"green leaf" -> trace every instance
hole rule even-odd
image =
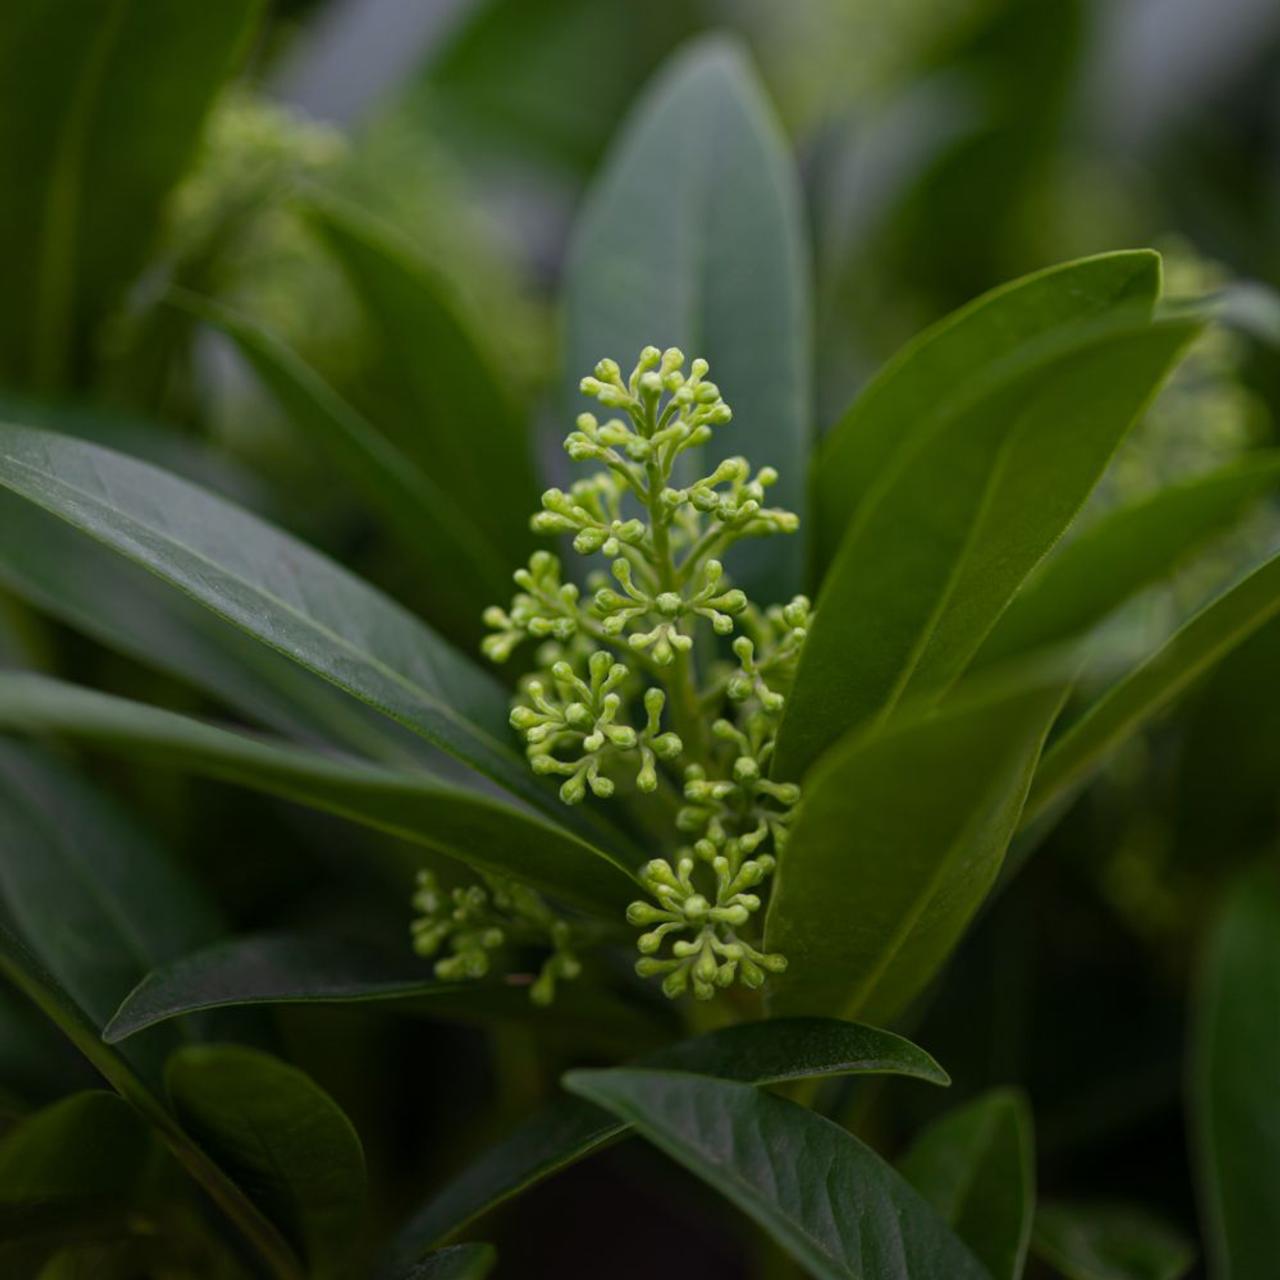
[[[118,1199],[126,1195],[141,1176],[150,1151],[150,1131],[135,1111],[116,1094],[99,1091],[87,1091],[71,1095],[24,1119],[0,1140],[0,1203],[13,1204],[61,1200]]]
[[[644,94],[614,146],[573,233],[566,270],[567,318],[565,365],[568,407],[578,403],[577,381],[607,355],[628,368],[644,344],[675,345],[710,360],[712,376],[734,409],[734,419],[709,446],[709,461],[740,454],[781,474],[769,500],[803,515],[810,432],[811,352],[808,260],[797,180],[775,119],[751,68],[737,45],[717,36],[692,42],[675,55]],[[799,588],[804,551],[797,537],[777,537],[738,548],[729,566],[753,599],[776,600]]]
[[[328,385],[315,370],[268,331],[210,300],[183,298],[180,304],[227,335],[263,384],[307,440],[325,450],[339,477],[357,486],[373,509],[386,516],[406,547],[430,569],[442,563],[457,567],[454,588],[432,601],[434,620],[452,635],[475,640],[481,631],[480,616],[485,606],[510,595],[510,577],[514,567],[453,496]],[[442,465],[434,474],[448,475]]]
[[[101,1027],[124,997],[148,971],[217,938],[222,927],[217,913],[186,874],[122,809],[69,769],[34,748],[0,740],[0,892],[17,928],[81,1008]],[[138,1065],[151,1070],[171,1041],[138,1046]]]
[[[995,1090],[942,1116],[918,1138],[898,1165],[900,1172],[948,1223],[988,1270],[993,1280],[1019,1280],[1024,1269],[1035,1207],[1035,1178],[1032,1121],[1026,1102],[1016,1090]]]
[[[1276,555],[1199,611],[1161,649],[1102,695],[1048,750],[1036,775],[1023,818],[1024,828],[1044,817],[1088,778],[1116,746],[1160,712],[1222,658],[1280,612],[1280,557]]]
[[[631,1123],[641,1135],[736,1204],[814,1276],[824,1280],[988,1280],[987,1274],[931,1207],[881,1158],[836,1124],[796,1104],[748,1085],[677,1073],[618,1069],[569,1072],[566,1087]]]
[[[588,815],[570,818],[552,790],[542,787],[509,744],[506,691],[482,670],[458,654],[409,612],[320,554],[248,513],[168,474],[116,453],[42,431],[0,424],[0,485],[26,498],[141,565],[266,644],[387,715],[555,817],[580,826],[601,826]]]
[[[85,1234],[92,1238],[120,1238],[128,1235],[128,1213],[151,1152],[151,1133],[136,1112],[115,1094],[97,1091],[76,1093],[24,1119],[0,1141],[0,1264],[10,1276],[35,1275],[52,1253]]]
[[[880,473],[859,510],[819,591],[817,609],[779,732],[775,777],[797,780],[846,730],[887,715],[903,697],[940,695],[960,676],[1025,578],[1073,520],[1127,430],[1200,327],[1194,320],[1141,325],[1127,320],[1061,332],[989,369],[960,406],[955,406]]]
[[[497,1256],[493,1247],[485,1244],[462,1244],[434,1252],[396,1276],[396,1280],[484,1280],[496,1264]]]
[[[531,437],[506,388],[504,378],[469,327],[448,283],[390,233],[355,210],[330,202],[311,208],[310,216],[342,266],[366,310],[383,357],[404,398],[404,416],[392,438],[424,474],[445,480],[455,513],[467,513],[470,523],[477,524],[512,570],[525,560],[534,543],[528,520],[538,506]]]
[[[828,754],[810,776],[773,887],[766,922],[766,947],[788,957],[787,971],[771,981],[771,1008],[778,1013],[826,1014],[885,1021],[899,1013],[935,974],[994,881],[1016,824],[1040,748],[1061,702],[1065,681],[1050,674],[954,696],[935,712],[910,710],[881,729],[853,733]]]
[[[167,1088],[182,1127],[212,1156],[262,1211],[284,1231],[308,1260],[311,1276],[339,1276],[362,1226],[365,1191],[364,1157],[358,1136],[339,1106],[302,1071],[268,1054],[236,1045],[204,1045],[183,1047],[170,1058],[166,1071]]]
[[[929,1055],[900,1036],[872,1027],[826,1019],[788,1019],[738,1025],[671,1045],[642,1058],[637,1065],[689,1072],[757,1084],[855,1074],[896,1074],[945,1086],[950,1080]],[[396,1256],[406,1259],[458,1232],[496,1206],[625,1135],[629,1125],[581,1099],[561,1097],[490,1149],[413,1216],[396,1239]]]
[[[157,1131],[183,1168],[204,1190],[250,1253],[273,1280],[302,1280],[301,1268],[288,1244],[237,1186],[176,1123],[170,1111],[122,1055],[101,1040],[97,1027],[11,927],[4,913],[0,911],[0,973],[37,1006],[125,1101]]]
[[[515,877],[594,910],[616,916],[635,895],[635,879],[626,864],[532,813],[420,772],[409,772],[328,756],[231,731],[184,716],[35,675],[0,672],[0,728],[58,734],[92,746],[217,778],[339,815],[439,851],[476,867]]]
[[[1180,1233],[1141,1209],[1118,1205],[1072,1205],[1055,1203],[1042,1205],[1036,1212],[1031,1249],[1068,1280],[1182,1280],[1195,1260],[1195,1247]]]
[[[1280,479],[1280,451],[1261,451],[1217,471],[1168,486],[1143,501],[1108,514],[1066,546],[1039,569],[1016,596],[976,656],[974,666],[997,663],[1039,647],[1053,646],[1090,629],[1137,591],[1169,574],[1180,560],[1231,525]]]
[[[388,1000],[456,990],[459,984],[435,980],[430,967],[410,954],[407,944],[400,956],[364,944],[318,935],[281,933],[253,935],[225,940],[150,972],[128,995],[102,1033],[107,1044],[119,1042],[158,1022],[196,1011],[258,1003],[340,1003]]]
[[[53,3],[30,0],[6,5],[0,20],[0,191],[0,275],[5,281],[4,305],[0,309],[0,381],[49,389],[83,378],[95,327],[119,303],[128,282],[140,271],[157,232],[165,196],[191,158],[208,106],[245,51],[261,6],[257,0],[225,0],[215,5],[175,6],[166,0],[75,0]]]
[[[1264,1280],[1273,1275],[1280,1252],[1280,1112],[1276,1105],[1276,1084],[1280,1077],[1280,878],[1269,861],[1236,880],[1208,939],[1196,1001],[1192,1046],[1191,1103],[1206,1241],[1214,1280]]]
[[[175,592],[146,570],[83,536],[63,521],[10,492],[0,490],[0,581],[20,598],[110,648],[206,692],[249,719],[307,743],[340,745],[379,759],[406,762],[433,750],[417,737],[202,607],[188,596]]]
[[[972,380],[990,365],[1054,330],[1098,316],[1118,306],[1153,306],[1160,292],[1161,259],[1155,252],[1142,250],[1104,254],[1052,267],[993,289],[924,331],[884,365],[822,441],[812,464],[816,560],[819,579],[835,557],[845,532],[879,476],[927,432],[931,423],[963,396]]]

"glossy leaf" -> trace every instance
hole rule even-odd
[[[1046,562],[1017,595],[979,651],[975,666],[1003,661],[1038,647],[1052,646],[1089,630],[1137,591],[1168,575],[1186,556],[1238,520],[1246,509],[1280,481],[1280,454],[1264,450],[1216,471],[1168,486],[1143,501],[1108,514]]]
[[[799,780],[820,754],[851,728],[885,717],[904,696],[938,696],[961,675],[1020,585],[1073,519],[1129,427],[1200,327],[1193,321],[1136,324],[1129,320],[1062,332],[990,370],[973,392],[879,474],[852,522],[819,592],[814,619],[779,733],[775,777]]]
[[[876,1028],[826,1019],[790,1019],[742,1024],[671,1045],[640,1059],[636,1066],[682,1071],[757,1084],[840,1075],[892,1073],[945,1086],[949,1078],[929,1055],[901,1037]],[[397,1256],[409,1257],[453,1235],[491,1209],[625,1135],[628,1124],[579,1099],[562,1096],[484,1154],[412,1217],[397,1239]]]
[[[480,615],[486,605],[511,596],[511,573],[520,561],[509,561],[460,505],[455,496],[431,477],[449,475],[442,467],[428,473],[340,396],[312,367],[266,330],[213,301],[182,300],[182,304],[230,337],[259,380],[306,440],[324,450],[341,478],[357,487],[373,509],[386,517],[400,536],[403,545],[430,568],[445,564],[456,567],[453,589],[432,602],[436,621],[455,636],[474,638],[480,631]]]
[[[1022,1095],[1010,1090],[996,1090],[942,1116],[917,1139],[898,1165],[899,1171],[951,1226],[989,1272],[993,1280],[1019,1280],[1024,1269],[1035,1207],[1035,1172],[1031,1116]]]
[[[707,38],[688,45],[675,56],[646,91],[615,143],[573,233],[567,266],[566,411],[578,412],[577,381],[607,355],[629,369],[643,345],[680,346],[689,357],[704,355],[735,416],[709,446],[711,460],[743,454],[756,466],[773,465],[781,475],[770,502],[803,513],[810,432],[811,337],[808,261],[797,182],[772,112],[742,51],[724,38]],[[804,553],[798,535],[744,544],[728,559],[731,570],[753,598],[772,602],[799,588]]]
[[[899,1013],[938,970],[995,879],[1016,824],[1041,746],[1060,704],[1064,685],[1058,677],[1042,676],[954,697],[937,712],[909,711],[883,729],[852,734],[828,754],[809,777],[771,895],[766,924],[766,948],[788,957],[788,969],[771,982],[771,1007],[775,1013],[825,1014],[885,1021]]]
[[[484,1244],[462,1244],[434,1252],[396,1276],[396,1280],[484,1280],[496,1264],[497,1256],[492,1246]]]
[[[1081,785],[1121,742],[1154,717],[1238,645],[1280,612],[1280,556],[1273,557],[1203,608],[1158,651],[1100,697],[1047,751],[1029,796],[1023,821],[1025,827],[1046,815]]]
[[[342,1003],[399,999],[458,989],[458,983],[443,983],[433,977],[431,967],[405,951],[399,956],[365,945],[318,935],[280,933],[253,935],[225,940],[150,972],[126,998],[103,1032],[104,1041],[115,1044],[156,1023],[194,1011],[259,1003]]]
[[[505,385],[504,376],[472,331],[447,281],[387,231],[354,209],[327,203],[311,209],[311,217],[347,275],[368,316],[384,360],[404,399],[403,420],[392,438],[424,474],[446,481],[455,519],[462,513],[478,526],[512,570],[522,564],[534,544],[528,520],[538,506],[531,437]]]
[[[645,1138],[726,1197],[759,1224],[812,1275],[823,1280],[988,1280],[985,1270],[926,1202],[879,1156],[829,1120],[794,1103],[747,1085],[680,1073],[619,1069],[569,1072],[565,1086],[630,1123]]]
[[[1208,938],[1196,1003],[1192,1048],[1191,1103],[1206,1241],[1213,1280],[1263,1280],[1273,1274],[1280,1251],[1280,1113],[1276,1105],[1276,1083],[1280,1076],[1280,877],[1270,861],[1237,879]]]
[[[1187,1274],[1195,1259],[1195,1249],[1183,1235],[1144,1211],[1122,1205],[1073,1205],[1054,1203],[1042,1205],[1036,1212],[1032,1250],[1067,1280],[1179,1280]]]
[[[129,281],[139,272],[158,230],[164,198],[189,161],[208,107],[245,50],[261,7],[259,0],[224,0],[216,5],[175,6],[164,0],[103,4],[95,0],[6,4],[0,22],[0,189],[7,193],[0,209],[0,272],[6,283],[0,314],[0,381],[51,389],[82,377],[94,328],[118,304]]]
[[[1104,254],[1049,268],[998,287],[938,322],[902,348],[875,376],[821,442],[812,466],[815,558],[820,577],[833,560],[847,528],[880,475],[911,447],[947,407],[955,404],[984,369],[1054,330],[1098,317],[1118,306],[1151,308],[1160,291],[1160,258],[1153,251],[1141,250]]]
[[[613,914],[634,897],[634,879],[625,864],[527,811],[419,772],[397,771],[256,738],[169,712],[35,675],[0,673],[0,728],[55,733],[95,747],[232,782],[333,813],[445,853],[480,868],[514,876],[586,906]]]
[[[180,1048],[170,1059],[165,1073],[170,1097],[183,1128],[208,1152],[272,1221],[300,1248],[316,1278],[340,1275],[360,1229],[363,1216],[365,1185],[364,1157],[358,1136],[337,1104],[302,1071],[267,1054],[235,1045],[203,1045]]]
[[[0,740],[0,893],[18,929],[81,1008],[101,1027],[126,993],[151,969],[215,939],[222,930],[218,914],[179,866],[114,802],[44,752]],[[139,1065],[152,1069],[166,1044],[139,1045]]]
[[[177,478],[116,453],[42,431],[0,425],[0,486],[23,496],[143,566],[269,646],[393,718],[536,806],[563,820],[566,810],[552,791],[541,786],[509,744],[506,693],[496,681],[453,650],[403,608],[317,552],[253,516]]]
[[[97,1027],[17,934],[0,911],[0,974],[31,1000],[102,1076],[159,1134],[183,1168],[200,1184],[250,1253],[273,1280],[303,1280],[298,1261],[286,1241],[236,1185],[175,1122],[168,1108],[119,1052],[102,1041]]]

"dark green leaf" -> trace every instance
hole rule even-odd
[[[577,381],[607,355],[629,369],[643,345],[680,346],[690,356],[705,356],[735,415],[708,448],[711,460],[741,454],[755,466],[773,465],[781,475],[770,502],[803,513],[810,430],[811,345],[808,264],[797,184],[783,140],[752,70],[737,46],[719,37],[697,41],[679,52],[645,93],[611,152],[573,235],[566,272],[567,330],[565,366],[569,406],[578,403]],[[803,555],[799,538],[780,537],[738,548],[729,565],[756,599],[772,601],[799,588]]]
[[[901,1173],[947,1222],[988,1270],[994,1280],[1019,1280],[1024,1269],[1035,1207],[1035,1172],[1031,1116],[1022,1095],[1010,1090],[996,1090],[944,1115],[918,1138],[898,1166]]]
[[[1139,324],[1127,320],[1062,332],[990,369],[968,396],[881,471],[850,525],[818,595],[817,610],[779,733],[775,777],[799,780],[820,754],[851,728],[886,716],[905,695],[932,696],[944,691],[960,676],[1021,584],[1074,518],[1127,430],[1200,327],[1192,321]]]
[[[749,1214],[812,1275],[823,1280],[989,1280],[985,1271],[925,1201],[879,1156],[834,1123],[794,1103],[747,1085],[680,1073],[619,1069],[569,1072],[565,1086],[631,1123],[638,1132]]]
[[[272,1280],[302,1280],[301,1270],[288,1244],[228,1177],[177,1125],[168,1108],[116,1050],[102,1042],[98,1029],[14,930],[0,911],[0,975],[8,979],[47,1016],[123,1099],[157,1131],[186,1172],[198,1182]]]
[[[0,483],[140,564],[256,638],[401,723],[535,805],[565,821],[566,810],[553,791],[541,786],[509,744],[506,693],[496,681],[453,650],[402,607],[315,551],[246,512],[172,476],[121,455],[46,432],[0,425]],[[567,820],[593,826],[590,816]]]
[[[1042,1205],[1036,1212],[1032,1244],[1033,1251],[1069,1280],[1179,1280],[1188,1273],[1195,1258],[1195,1249],[1183,1235],[1141,1209],[1115,1205],[1071,1205],[1054,1203]]]
[[[635,881],[625,864],[532,813],[420,772],[396,771],[362,762],[337,758],[223,729],[187,717],[35,675],[0,672],[0,728],[56,733],[100,748],[211,776],[325,810],[438,850],[477,867],[526,880],[557,895],[610,914],[622,909],[634,897]]]
[[[491,1245],[480,1244],[462,1244],[432,1253],[397,1276],[395,1280],[484,1280],[496,1264],[497,1256]]]
[[[119,1238],[128,1234],[127,1214],[151,1150],[151,1136],[140,1116],[118,1096],[104,1092],[82,1092],[65,1098],[24,1120],[0,1140],[0,1264],[7,1276],[34,1276],[53,1253],[80,1238]]]
[[[1156,653],[1106,692],[1047,751],[1035,778],[1023,818],[1024,827],[1045,816],[1087,778],[1124,739],[1153,718],[1217,662],[1280,612],[1280,556],[1275,556],[1203,608]]]
[[[871,1027],[825,1019],[789,1019],[739,1025],[672,1045],[640,1059],[642,1066],[684,1071],[759,1084],[851,1074],[895,1074],[946,1085],[949,1078],[927,1053],[897,1035]],[[626,1134],[628,1124],[576,1098],[559,1098],[478,1159],[412,1218],[397,1238],[397,1255],[406,1259],[462,1230],[485,1212]]]
[[[0,162],[0,271],[6,290],[0,313],[0,375],[7,384],[53,388],[82,376],[94,328],[119,301],[128,282],[140,269],[157,231],[164,198],[188,162],[210,103],[245,49],[261,6],[257,0],[227,0],[211,5],[176,6],[166,0],[78,0],[6,4],[0,19]]]
[[[449,285],[407,247],[353,209],[328,204],[312,209],[312,216],[363,303],[385,361],[404,398],[404,417],[393,438],[423,473],[447,482],[455,519],[462,513],[485,534],[510,571],[523,561],[534,544],[528,521],[538,505],[530,435],[508,392],[503,377],[468,326]]]
[[[1049,559],[1016,596],[979,651],[975,666],[1003,661],[1038,647],[1053,646],[1090,629],[1137,591],[1169,574],[1183,558],[1230,525],[1280,479],[1280,454],[1268,450],[1248,456],[1220,470],[1169,486],[1138,504],[1111,512]]]
[[[773,886],[766,924],[767,949],[787,956],[788,970],[771,981],[771,1008],[778,1013],[808,1013],[887,1020],[901,1011],[937,971],[995,879],[1016,824],[1041,746],[1060,704],[1065,682],[1052,675],[955,696],[935,712],[908,711],[882,729],[854,733],[827,755],[810,776]]]
[[[326,451],[338,474],[358,487],[372,507],[386,516],[400,535],[403,545],[433,569],[442,563],[456,567],[455,588],[432,601],[436,621],[452,635],[475,638],[480,630],[480,615],[486,605],[509,597],[511,574],[518,562],[507,560],[454,497],[430,477],[449,474],[442,466],[429,474],[352,407],[299,356],[262,328],[211,301],[194,299],[183,304],[228,335],[262,383],[308,441]]]
[[[39,750],[0,740],[0,892],[18,929],[71,996],[99,1026],[104,1025],[123,997],[150,970],[215,939],[221,931],[219,916],[177,864],[122,810],[70,770]],[[140,1046],[139,1064],[156,1068],[165,1044]]]
[[[103,1039],[114,1044],[158,1022],[193,1011],[257,1003],[338,1003],[397,999],[457,989],[457,983],[443,983],[433,977],[430,965],[416,959],[406,946],[399,957],[363,944],[318,935],[259,934],[223,941],[149,973],[128,996],[104,1030]]]
[[[268,1217],[294,1241],[309,1262],[311,1276],[324,1277],[339,1275],[359,1233],[363,1216],[365,1188],[364,1158],[359,1138],[341,1109],[304,1072],[267,1054],[235,1045],[184,1046],[170,1058],[166,1071],[168,1089],[182,1127],[208,1152]]]
[[[1192,1052],[1191,1107],[1194,1115],[1200,1189],[1211,1275],[1218,1280],[1266,1280],[1274,1274],[1280,1251],[1280,1111],[1276,1104],[1280,1065],[1280,877],[1268,862],[1237,880],[1209,937],[1198,992]]]
[[[1053,267],[1008,283],[986,294],[928,328],[888,361],[824,438],[812,465],[816,560],[820,576],[834,558],[847,528],[878,477],[918,440],[946,407],[957,402],[980,371],[1055,329],[1099,316],[1119,305],[1152,307],[1160,291],[1160,258],[1150,250],[1109,253]]]
[[[429,965],[413,957],[406,943],[398,953],[347,939],[311,934],[277,933],[248,935],[223,941],[150,973],[126,999],[103,1033],[107,1042],[116,1043],[156,1023],[201,1010],[257,1004],[359,1002],[396,999],[434,1018],[484,1024],[529,1020],[542,1032],[571,1031],[576,1041],[587,1040],[610,1051],[625,1051],[662,1037],[669,1029],[660,1019],[583,981],[563,985],[551,1007],[535,1005],[528,996],[533,974],[509,974],[490,982],[436,980]]]

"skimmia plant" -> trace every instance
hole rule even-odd
[[[687,363],[680,349],[646,346],[626,380],[614,359],[602,359],[580,387],[613,417],[583,413],[563,445],[572,460],[605,468],[564,490],[548,489],[531,524],[537,533],[571,536],[575,552],[607,558],[610,572],[589,571],[586,592],[564,577],[558,557],[541,550],[514,577],[521,590],[507,609],[489,608],[484,653],[501,663],[524,641],[538,641],[537,672],[524,678],[510,724],[523,735],[534,773],[564,776],[559,795],[566,804],[613,796],[620,783],[650,795],[678,776],[684,802],[674,814],[672,836],[686,842],[639,870],[652,900],[632,903],[626,918],[640,927],[638,974],[661,977],[664,993],[707,999],[736,980],[753,989],[786,967],[785,956],[759,950],[758,914],[801,791],[795,783],[769,777],[778,725],[810,620],[810,603],[803,595],[762,609],[729,583],[721,558],[739,539],[795,533],[797,515],[765,504],[778,473],[731,456],[701,477],[681,481],[732,414],[701,357]]]
[[[1001,1028],[1000,1058],[1057,1123],[1149,1076],[1145,1036],[1181,1034],[1170,1003],[1210,893],[1223,890],[1190,1009],[1188,1094],[1211,1280],[1271,1276],[1280,1247],[1265,1190],[1280,1183],[1273,1111],[1280,888],[1269,866],[1221,883],[1274,835],[1278,451],[1255,446],[1254,342],[1213,322],[1231,299],[1165,300],[1159,256],[1136,249],[1065,263],[993,288],[908,341],[836,416],[811,371],[846,343],[839,270],[809,264],[809,211],[768,103],[740,49],[711,38],[680,52],[644,96],[588,195],[564,256],[563,394],[534,395],[519,372],[545,367],[551,336],[485,300],[518,294],[482,238],[444,236],[448,281],[424,254],[414,199],[378,205],[406,237],[349,201],[378,202],[364,137],[335,151],[310,128],[216,94],[264,6],[18,0],[0,8],[0,386],[24,394],[0,424],[0,1276],[196,1280],[482,1280],[495,1252],[456,1239],[505,1202],[630,1132],[687,1171],[608,1202],[617,1177],[578,1181],[572,1231],[552,1212],[490,1218],[508,1275],[609,1276],[639,1207],[673,1278],[725,1266],[827,1280],[1023,1280],[1029,1249],[1064,1276],[1178,1280],[1192,1263],[1181,1234],[1121,1205],[1036,1200],[1035,1118],[981,1037]],[[1114,1156],[1105,1108],[1038,1158],[1054,1188]],[[451,83],[489,65],[524,73],[493,41],[511,28],[506,1],[481,5]],[[947,1061],[966,1101],[846,1086],[863,1074],[945,1086],[939,1062],[890,1028],[901,1020]],[[201,327],[217,329],[253,374],[211,407]],[[575,423],[551,475],[540,479],[530,422],[548,403]],[[911,225],[972,169],[988,181],[1001,165],[946,164]],[[1247,763],[1218,808],[1199,809],[1223,757]],[[915,279],[885,316],[947,310]],[[698,1195],[722,1194],[761,1231],[736,1231]],[[1158,944],[1150,991],[1129,960],[1137,938]],[[1042,853],[1043,838],[1095,777],[1106,802],[1081,804]],[[1016,1051],[1023,1012],[1029,1045],[1050,1025],[1053,1063]],[[606,6],[654,37],[667,28],[642,6]],[[282,320],[290,340],[234,309],[248,298]],[[1184,856],[1184,831],[1212,830],[1203,866]],[[1141,1184],[1142,1200],[1182,1204],[1188,1187]],[[170,200],[211,108],[205,156]],[[263,476],[233,463],[226,442],[250,442]],[[1163,714],[1225,658],[1192,707]],[[449,217],[439,182],[428,183],[433,227]]]

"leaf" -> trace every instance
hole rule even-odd
[[[311,208],[310,216],[344,270],[366,311],[388,370],[398,384],[404,400],[404,417],[393,439],[422,472],[445,481],[456,513],[464,513],[484,532],[509,572],[525,560],[534,543],[528,521],[538,506],[531,437],[504,384],[503,377],[470,329],[447,281],[387,231],[355,209],[329,201]]]
[[[459,655],[406,610],[320,554],[255,517],[183,481],[120,454],[38,430],[0,424],[0,486],[25,497],[141,565],[267,645],[387,715],[560,820],[580,826],[601,826],[589,816],[571,817],[552,791],[541,786],[509,744],[506,692],[482,670]]]
[[[1025,578],[1071,522],[1123,436],[1200,326],[1190,321],[1136,324],[1129,320],[1060,333],[990,370],[971,394],[881,472],[862,504],[819,591],[816,612],[779,731],[775,777],[796,780],[848,729],[884,717],[905,696],[932,697],[945,691],[962,673]]]
[[[1141,1209],[1118,1205],[1072,1205],[1055,1203],[1042,1205],[1036,1212],[1032,1245],[1033,1251],[1069,1280],[1180,1280],[1190,1269],[1195,1258],[1195,1249],[1183,1235]]]
[[[974,660],[975,667],[997,663],[1039,647],[1053,646],[1090,629],[1137,591],[1167,575],[1181,559],[1232,524],[1280,478],[1280,451],[1259,451],[1217,471],[1169,486],[1137,504],[1111,512],[1068,544],[1036,572],[1010,604]]]
[[[246,1248],[273,1280],[303,1280],[298,1263],[287,1243],[238,1188],[180,1128],[165,1105],[119,1052],[103,1043],[94,1024],[11,927],[4,913],[0,910],[0,973],[39,1008],[124,1100],[153,1127],[188,1174],[200,1184]]]
[[[142,1175],[149,1153],[150,1131],[130,1106],[112,1092],[88,1091],[71,1095],[24,1119],[0,1140],[0,1202],[7,1204],[94,1199],[117,1200],[126,1195]]]
[[[539,817],[504,802],[418,772],[397,771],[358,761],[327,756],[224,729],[184,716],[35,675],[0,673],[0,728],[58,734],[92,746],[217,778],[336,814],[442,852],[477,867],[520,879],[594,910],[614,914],[635,897],[635,879],[625,864]]]
[[[1280,1250],[1280,1112],[1276,1105],[1276,1083],[1280,1076],[1280,878],[1269,861],[1236,880],[1207,941],[1195,1004],[1190,1095],[1206,1242],[1214,1280],[1264,1280],[1273,1275]]]
[[[1160,290],[1160,256],[1148,249],[1104,254],[1058,265],[1002,285],[939,321],[906,345],[884,365],[822,441],[812,464],[816,560],[820,579],[838,551],[843,536],[880,475],[924,435],[943,410],[954,405],[981,371],[1056,329],[1100,316],[1118,306],[1153,307]]]
[[[0,1262],[9,1276],[35,1275],[52,1253],[86,1233],[92,1238],[126,1237],[129,1225],[126,1217],[151,1152],[151,1134],[139,1116],[115,1094],[93,1091],[73,1094],[23,1120],[0,1140]]]
[[[511,572],[515,566],[478,527],[454,497],[326,383],[315,370],[268,331],[209,299],[180,297],[178,303],[228,336],[254,373],[307,440],[325,450],[337,474],[357,487],[373,509],[385,515],[400,536],[402,545],[430,568],[444,563],[456,567],[455,587],[432,602],[436,621],[452,635],[475,640],[481,631],[480,616],[485,606],[510,595]]]
[[[641,1135],[729,1199],[767,1231],[794,1259],[820,1280],[988,1280],[985,1271],[927,1203],[888,1165],[850,1134],[820,1115],[749,1085],[678,1073],[618,1069],[569,1072],[564,1086],[630,1122]]]
[[[771,981],[771,1009],[777,1013],[825,1014],[885,1021],[899,1013],[937,971],[995,879],[1016,824],[1039,751],[1062,699],[1063,679],[1044,674],[953,697],[936,712],[902,714],[883,729],[853,733],[828,754],[810,776],[772,890],[766,921],[766,949],[787,956],[787,971]]]
[[[174,591],[144,569],[85,537],[61,520],[12,493],[0,489],[0,582],[26,602],[112,649],[208,693],[247,718],[307,743],[335,743],[377,758],[406,762],[432,750],[422,740],[212,613],[187,596]]]
[[[407,951],[397,957],[374,947],[321,935],[281,933],[253,935],[225,940],[181,958],[146,975],[124,1000],[102,1034],[107,1044],[119,1042],[156,1023],[194,1011],[257,1003],[338,1003],[388,1000],[456,990],[459,984],[435,980],[430,968]]]
[[[497,1256],[492,1246],[485,1244],[462,1244],[434,1252],[398,1275],[395,1280],[484,1280],[496,1264]]]
[[[0,273],[5,281],[5,301],[0,310],[0,382],[51,389],[83,378],[94,328],[119,303],[128,282],[139,272],[156,235],[166,194],[187,165],[211,101],[244,52],[261,8],[257,0],[228,0],[214,5],[174,6],[166,0],[72,0],[68,3],[18,3],[6,5],[0,23],[0,189],[7,193],[0,209]]]
[[[340,1275],[362,1225],[365,1193],[364,1157],[358,1136],[337,1104],[302,1071],[263,1052],[231,1044],[186,1046],[170,1057],[165,1074],[170,1096],[183,1129],[208,1151],[263,1212],[283,1230],[301,1250],[316,1278]]]
[[[1024,829],[1043,817],[1089,777],[1118,744],[1154,717],[1217,662],[1280,612],[1280,556],[1274,556],[1198,612],[1158,651],[1100,697],[1047,751],[1033,783],[1023,818]]]
[[[215,939],[222,930],[218,915],[186,873],[122,810],[70,770],[35,749],[0,740],[0,893],[20,932],[82,1009],[101,1027],[126,993],[150,970]],[[145,1070],[155,1069],[170,1040],[138,1046],[137,1064]]]
[[[1014,1090],[993,1090],[970,1103],[946,1113],[920,1136],[899,1163],[899,1171],[940,1214],[988,1270],[993,1280],[1020,1280],[1025,1264],[1035,1208],[1035,1174],[1031,1115],[1022,1096]]]
[[[809,266],[797,181],[785,144],[753,71],[737,44],[716,36],[684,45],[648,88],[615,143],[572,236],[567,265],[566,403],[577,404],[577,383],[605,355],[628,367],[645,344],[681,346],[689,356],[705,356],[735,415],[732,424],[720,429],[708,450],[708,462],[741,453],[755,466],[773,465],[781,475],[769,501],[803,514],[810,432],[811,356]],[[779,537],[739,547],[728,563],[750,597],[772,601],[799,589],[804,550],[798,537]]]
[[[640,1059],[636,1066],[684,1071],[759,1084],[851,1074],[896,1074],[945,1086],[950,1079],[927,1053],[897,1035],[872,1027],[826,1019],[787,1019],[737,1025],[671,1045]],[[462,1230],[484,1213],[625,1135],[629,1126],[579,1098],[560,1097],[482,1155],[413,1216],[396,1238],[396,1256],[406,1259]]]

